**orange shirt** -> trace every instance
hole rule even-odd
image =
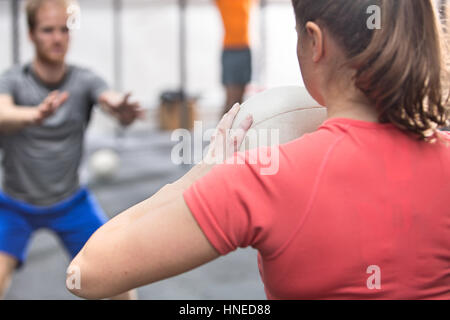
[[[250,43],[249,36],[249,24],[251,7],[254,0],[216,0],[217,6],[221,14],[225,31],[224,44],[224,48],[232,48],[249,47]]]

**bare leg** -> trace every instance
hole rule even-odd
[[[9,255],[0,252],[0,300],[2,300],[8,289],[11,283],[13,273],[18,263],[17,259]]]
[[[226,87],[226,103],[222,113],[222,116],[230,110],[232,106],[236,103],[242,103],[245,91],[246,86],[234,85],[230,85]]]

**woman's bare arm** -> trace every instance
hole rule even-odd
[[[104,298],[118,294],[122,292],[185,272],[210,261],[220,256],[209,242],[193,217],[182,196],[183,192],[197,180],[209,172],[218,159],[223,159],[233,153],[240,145],[246,132],[251,125],[252,119],[245,119],[241,126],[242,131],[238,136],[236,141],[230,140],[226,140],[223,136],[229,129],[239,108],[235,107],[219,124],[207,157],[204,162],[197,165],[183,177],[174,183],[167,185],[152,197],[125,211],[99,229],[90,239],[72,262],[68,270],[79,270],[81,281],[81,289],[68,289],[73,293],[81,297],[92,299]],[[227,145],[227,141],[233,143]]]
[[[116,295],[141,286],[185,272],[210,261],[220,256],[206,238],[187,207],[182,196],[178,196],[162,206],[147,213],[142,206],[129,209],[128,214],[138,213],[136,219],[124,220],[114,225],[106,225],[94,234],[83,249],[72,262],[69,271],[79,267],[81,284],[80,289],[71,289],[71,292],[78,296],[90,299],[100,299]]]

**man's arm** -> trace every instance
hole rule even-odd
[[[7,134],[16,132],[28,126],[39,125],[47,118],[53,114],[68,98],[68,93],[61,93],[54,91],[48,95],[41,104],[36,107],[28,106],[16,106],[11,95],[0,94],[0,133]]]
[[[130,102],[129,100],[131,95],[132,94],[128,93],[124,95],[113,91],[104,91],[99,97],[98,101],[101,106],[109,113],[117,119],[122,125],[127,126],[131,124],[136,120],[144,117],[144,112],[139,103],[137,102]]]

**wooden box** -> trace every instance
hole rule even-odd
[[[182,120],[182,109],[183,105],[181,101],[162,101],[159,107],[159,124],[161,130],[175,130],[183,127]],[[188,128],[184,128],[189,130],[193,129],[195,119],[196,115],[196,99],[188,99],[186,104],[187,104],[187,119],[186,123]]]

